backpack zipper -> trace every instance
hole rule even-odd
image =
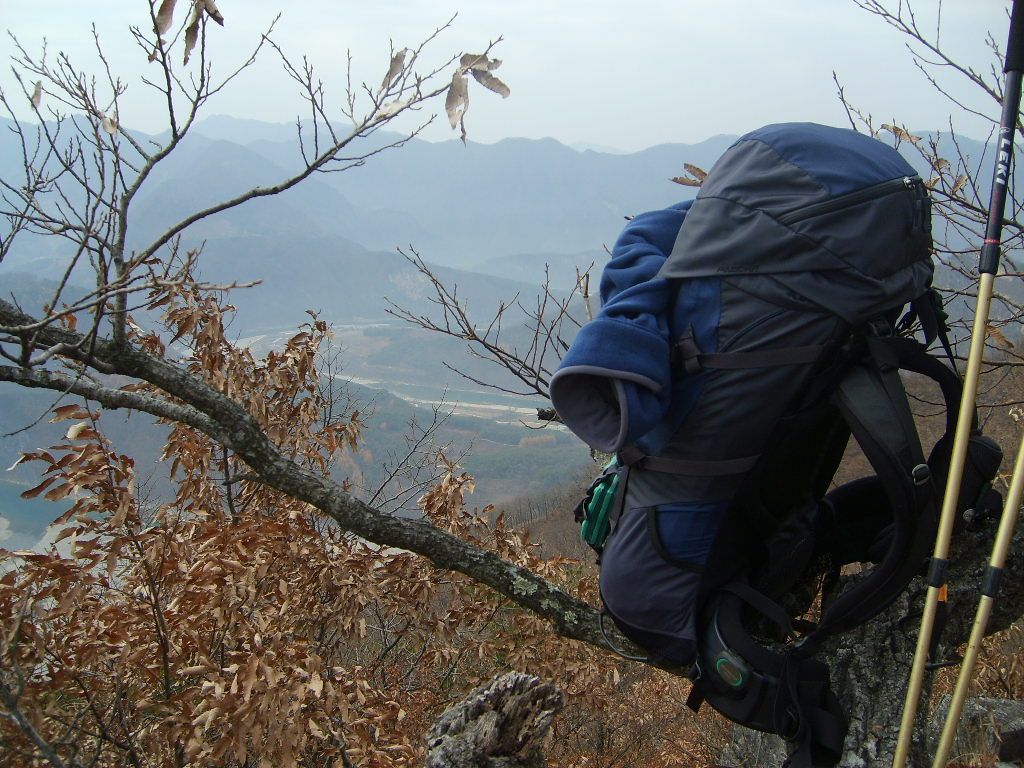
[[[779,223],[787,226],[806,219],[845,208],[904,189],[913,189],[922,182],[919,177],[906,176],[874,184],[831,199],[798,208],[777,218]]]

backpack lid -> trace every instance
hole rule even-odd
[[[713,166],[678,233],[673,249],[657,277],[672,278],[708,277],[749,278],[783,292],[790,298],[836,314],[848,322],[857,323],[915,298],[929,287],[932,275],[929,198],[923,184],[910,164],[892,147],[856,131],[808,123],[786,123],[766,126],[738,139]]]

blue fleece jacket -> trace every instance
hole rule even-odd
[[[672,390],[671,371],[671,320],[676,292],[671,280],[654,278],[672,250],[681,224],[693,201],[686,201],[670,208],[638,215],[626,226],[615,245],[600,282],[601,312],[581,329],[551,381],[550,394],[553,405],[567,426],[589,445],[603,452],[615,452],[651,431],[667,413]]]

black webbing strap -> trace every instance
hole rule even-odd
[[[789,740],[795,746],[782,768],[820,768],[824,766],[835,766],[840,760],[847,730],[847,722],[839,701],[830,689],[827,668],[821,662],[811,659],[799,660],[791,656],[787,660],[780,686],[786,686],[790,701],[794,703],[800,717],[796,737]]]
[[[687,372],[694,374],[706,369],[745,369],[813,363],[820,359],[825,349],[825,345],[813,345],[767,349],[750,352],[731,352],[705,353],[701,350],[692,333],[688,331],[676,342],[675,353]]]
[[[610,531],[614,531],[617,527],[618,522],[624,510],[631,465],[623,461],[620,453],[619,461],[622,465],[619,469],[619,482],[609,520]]]
[[[944,309],[941,297],[936,290],[932,289],[911,301],[911,309],[901,320],[897,329],[902,332],[909,331],[915,319],[919,320],[926,345],[930,344],[937,339],[940,343],[955,372],[955,359],[949,337],[948,314]]]
[[[624,466],[671,474],[691,476],[726,476],[746,473],[752,469],[759,459],[759,455],[719,460],[695,460],[650,456],[634,445],[620,451],[620,460]]]
[[[790,616],[780,605],[744,582],[733,582],[722,587],[722,591],[732,594],[762,615],[769,619],[779,627],[788,638],[794,639],[795,635]]]
[[[693,476],[724,476],[742,474],[751,470],[757,462],[759,455],[734,459],[716,460],[690,460],[648,456],[639,460],[634,466],[639,466],[647,470],[671,474]]]
[[[692,686],[685,702],[686,706],[694,712],[699,712],[706,698],[705,694],[697,685]]]

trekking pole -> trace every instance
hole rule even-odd
[[[999,266],[1001,230],[1021,96],[1021,78],[1024,67],[1024,0],[1014,0],[1004,67],[1005,80],[995,168],[986,231],[979,262],[980,280],[969,354],[953,447],[934,551],[927,574],[927,592],[892,768],[904,768],[908,756],[940,595],[946,591],[945,572],[970,433],[973,425],[978,382],[984,349],[994,278]]]
[[[944,725],[938,748],[935,755],[932,768],[944,768],[959,725],[959,720],[982,642],[984,638],[1002,572],[1013,536],[1024,491],[1024,441],[1021,442],[1013,472],[1013,477],[990,560],[982,582],[980,598],[970,638]]]

